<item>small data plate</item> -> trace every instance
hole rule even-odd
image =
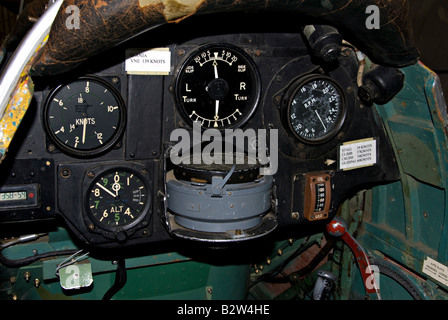
[[[59,273],[60,283],[63,289],[70,290],[74,289],[78,289],[92,285],[93,281],[92,271],[90,263],[86,262],[74,264],[59,269]]]

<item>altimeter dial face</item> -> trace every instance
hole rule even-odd
[[[105,229],[114,229],[132,227],[141,219],[146,211],[149,204],[148,191],[144,181],[137,172],[129,169],[118,169],[105,172],[95,179],[88,190],[87,199],[87,207],[88,213],[95,224]]]
[[[344,96],[340,88],[330,77],[318,76],[296,84],[287,107],[287,119],[289,127],[294,135],[301,140],[312,143],[318,143],[327,141],[337,134],[343,123],[345,116]]]
[[[191,126],[193,122],[197,122],[204,128],[214,128],[219,129],[239,127],[245,124],[253,114],[257,106],[260,94],[259,74],[253,61],[244,51],[237,47],[227,44],[209,44],[194,51],[183,63],[177,75],[175,83],[175,92],[176,104],[180,114],[187,123]]]

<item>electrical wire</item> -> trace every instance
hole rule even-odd
[[[89,252],[82,255],[80,255],[83,250],[72,249],[47,252],[24,258],[18,259],[8,259],[3,255],[2,250],[8,247],[21,243],[33,241],[46,234],[31,234],[33,235],[22,236],[17,239],[0,245],[0,264],[7,267],[20,267],[28,265],[45,258],[65,255],[69,256],[58,265],[56,269],[56,275],[58,275],[59,270],[64,267],[84,259],[88,256]],[[105,300],[110,300],[117,292],[123,288],[127,281],[127,273],[124,259],[120,259],[117,264],[117,268],[115,277],[115,281],[111,288],[106,292],[102,299]]]
[[[71,255],[77,252],[77,250],[60,250],[58,251],[53,251],[40,254],[36,254],[36,255],[20,259],[18,259],[14,260],[6,258],[0,251],[0,263],[5,266],[8,267],[20,267],[28,265],[33,263],[41,259],[52,257],[54,257],[64,255]]]
[[[89,252],[86,253],[80,256],[78,255],[81,254],[83,252],[83,248],[72,255],[63,260],[56,268],[55,273],[59,278],[59,270],[75,263],[82,260],[86,259],[89,254]]]
[[[62,250],[47,252],[40,254],[36,254],[33,256],[28,257],[19,259],[8,259],[3,255],[2,250],[8,247],[21,243],[33,241],[37,239],[42,236],[48,235],[44,233],[42,234],[33,234],[19,237],[18,239],[0,245],[0,263],[7,267],[16,267],[14,268],[25,266],[33,263],[41,259],[58,256],[65,255],[71,255],[75,254],[78,250]]]
[[[2,250],[13,245],[15,245],[19,243],[30,242],[28,241],[33,241],[39,238],[39,237],[47,235],[47,233],[42,233],[38,234],[33,234],[22,236],[14,240],[1,244],[0,245],[0,250]]]

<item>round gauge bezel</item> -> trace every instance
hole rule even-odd
[[[241,183],[252,182],[260,177],[260,168],[261,166],[257,159],[250,157],[245,154],[233,154],[231,163],[227,164],[225,162],[225,157],[229,155],[222,152],[222,162],[208,164],[201,161],[201,163],[195,163],[193,160],[194,155],[189,155],[181,159],[179,164],[174,164],[173,172],[176,179],[200,183],[206,183],[211,184],[213,177],[220,177],[224,179],[228,174],[234,165],[235,167],[233,173],[228,177],[227,184],[237,184]],[[244,160],[240,164],[238,160]],[[241,155],[242,159],[238,159]]]
[[[126,123],[126,107],[123,98],[116,88],[109,82],[101,78],[94,76],[82,76],[70,81],[60,84],[51,91],[46,100],[44,105],[42,118],[45,131],[53,144],[65,154],[76,157],[86,158],[100,155],[113,148],[121,138],[125,129]],[[108,90],[116,101],[119,109],[119,121],[116,129],[109,139],[102,144],[100,144],[96,147],[84,150],[77,149],[69,146],[59,139],[53,131],[49,122],[50,105],[56,95],[68,85],[75,82],[85,81],[89,80],[98,84]]]
[[[111,232],[116,232],[125,231],[133,228],[137,226],[147,215],[151,206],[151,192],[149,184],[145,177],[136,170],[126,167],[116,167],[99,172],[89,185],[86,191],[84,200],[86,213],[88,218],[94,225],[103,230]],[[146,193],[146,197],[144,205],[139,216],[128,223],[119,225],[108,225],[100,222],[94,215],[91,210],[89,201],[90,195],[92,191],[95,187],[96,183],[104,176],[117,171],[120,172],[126,171],[125,172],[133,174],[139,178],[142,182],[144,186]]]
[[[213,48],[224,49],[233,51],[243,57],[250,69],[249,71],[251,74],[250,78],[253,79],[254,83],[253,87],[255,92],[252,92],[253,97],[251,100],[251,105],[246,108],[250,111],[239,119],[228,125],[216,127],[201,126],[203,130],[208,129],[213,129],[222,130],[243,127],[253,116],[256,111],[260,101],[261,93],[261,77],[257,66],[252,58],[241,48],[232,44],[216,42],[217,43],[209,43],[198,47],[191,51],[182,61],[175,75],[174,84],[174,98],[177,111],[189,127],[193,127],[194,120],[191,119],[182,101],[181,87],[182,81],[182,76],[188,66],[193,62],[195,57],[202,52],[209,50]]]
[[[347,98],[341,86],[334,79],[329,76],[321,74],[313,74],[305,76],[294,81],[287,91],[285,101],[287,105],[286,105],[283,119],[292,135],[300,141],[307,144],[316,145],[327,142],[336,136],[340,131],[345,123],[347,111]],[[341,104],[339,114],[335,124],[328,133],[323,136],[313,139],[304,137],[298,134],[291,123],[290,115],[292,103],[298,91],[306,84],[316,80],[323,80],[330,83],[337,91],[341,100]]]

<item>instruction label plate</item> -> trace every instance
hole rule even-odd
[[[426,274],[441,283],[448,286],[448,267],[444,265],[429,257],[426,257],[426,258],[423,263],[422,272]]]
[[[126,50],[126,54],[125,69],[128,74],[145,75],[169,75],[171,70],[171,53],[169,48],[157,48],[144,51],[141,49],[130,49]]]
[[[349,170],[375,165],[377,162],[377,141],[373,138],[369,138],[367,139],[357,140],[343,143],[339,148],[339,159],[338,166],[340,170]]]

